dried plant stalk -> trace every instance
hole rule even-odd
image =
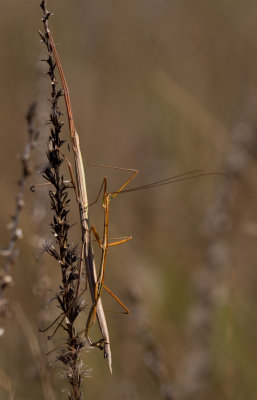
[[[82,400],[83,396],[82,391],[82,381],[84,374],[81,353],[86,344],[85,339],[81,337],[78,333],[75,326],[77,318],[84,309],[84,303],[77,294],[77,288],[79,280],[79,273],[80,259],[75,248],[70,245],[69,238],[69,233],[70,225],[68,219],[70,200],[68,194],[69,185],[65,182],[61,168],[64,160],[61,149],[64,143],[60,136],[61,131],[63,124],[60,120],[61,115],[58,104],[62,94],[62,90],[57,88],[57,80],[55,74],[55,64],[52,53],[48,35],[40,35],[47,48],[49,57],[45,60],[48,66],[48,72],[51,82],[51,108],[50,119],[51,127],[47,151],[48,165],[43,172],[43,177],[51,184],[53,189],[49,190],[50,204],[53,211],[53,218],[50,225],[55,239],[53,243],[48,243],[45,250],[57,261],[61,268],[62,282],[56,295],[56,299],[61,312],[55,321],[48,328],[40,331],[45,331],[56,324],[54,331],[48,338],[50,340],[61,327],[66,333],[66,338],[61,353],[58,358],[64,365],[65,369],[64,373],[71,389],[69,395],[69,400]]]
[[[19,226],[21,212],[24,206],[24,192],[26,185],[26,181],[33,171],[31,160],[31,151],[35,148],[39,133],[39,132],[35,125],[36,105],[34,102],[30,107],[26,116],[28,131],[28,139],[21,157],[21,167],[22,169],[21,176],[18,182],[18,192],[16,198],[16,208],[14,213],[8,226],[11,232],[10,240],[7,246],[0,251],[0,255],[5,258],[4,264],[0,271],[0,318],[5,315],[7,308],[7,300],[4,294],[7,288],[12,282],[11,267],[16,261],[18,253],[16,246],[17,240],[22,239],[22,230]]]
[[[90,234],[90,226],[88,214],[88,200],[87,195],[85,175],[79,140],[79,136],[75,128],[68,88],[60,61],[49,26],[48,21],[51,14],[46,8],[46,1],[44,0],[40,3],[44,13],[43,20],[45,35],[40,36],[47,46],[50,56],[53,52],[63,86],[67,112],[69,123],[70,137],[74,154],[76,177],[76,196],[79,208],[81,229],[82,233],[82,254],[84,258],[91,296],[93,303],[95,300],[95,289],[97,278],[96,270]],[[112,373],[112,365],[110,343],[108,329],[101,299],[99,299],[97,303],[97,317],[99,325],[103,338],[95,344],[101,348],[101,344],[103,341],[104,357],[107,358],[110,370]],[[78,288],[79,290],[81,272],[81,264],[80,266]],[[77,289],[77,295],[79,291]]]

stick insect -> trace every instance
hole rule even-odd
[[[83,260],[85,263],[87,276],[92,302],[95,302],[95,288],[97,279],[96,270],[92,246],[90,234],[90,228],[88,212],[88,204],[86,184],[84,168],[79,140],[79,136],[75,127],[74,119],[72,111],[71,102],[68,87],[56,47],[50,30],[48,21],[51,14],[46,8],[46,0],[41,1],[41,7],[44,13],[42,20],[44,25],[46,35],[49,41],[46,43],[49,53],[53,53],[62,83],[69,125],[70,136],[74,155],[75,167],[76,175],[74,188],[79,208],[82,237],[81,254],[81,262],[79,270],[79,281],[80,281],[82,265]],[[104,357],[107,359],[111,373],[112,371],[112,361],[109,334],[101,299],[98,299],[96,311],[98,322],[102,335],[102,339],[95,344],[100,346],[103,342]],[[45,42],[44,36],[39,32],[41,39]],[[79,291],[79,284],[77,292]]]
[[[105,179],[102,186],[103,192],[103,206],[105,211],[104,218],[104,230],[103,239],[101,242],[95,227],[90,228],[88,213],[88,203],[85,176],[84,168],[79,141],[79,136],[76,130],[73,116],[70,97],[68,88],[62,67],[49,26],[48,21],[51,14],[47,11],[45,0],[43,0],[41,6],[44,12],[43,20],[45,31],[50,43],[48,47],[49,53],[53,53],[62,83],[69,125],[70,137],[74,154],[76,177],[72,177],[71,167],[70,170],[80,214],[80,219],[82,235],[81,256],[81,261],[79,269],[79,276],[81,277],[82,262],[85,262],[87,277],[93,305],[90,310],[86,325],[85,333],[91,345],[95,345],[101,348],[103,343],[104,356],[107,360],[109,365],[110,371],[112,371],[112,364],[109,334],[101,299],[102,288],[105,288],[119,303],[128,314],[129,310],[124,305],[104,284],[104,280],[107,252],[109,247],[124,243],[132,238],[130,237],[125,238],[113,243],[109,243],[108,233],[109,221],[109,202],[119,194],[127,192],[152,188],[181,180],[200,177],[199,176],[216,174],[223,175],[218,173],[203,173],[198,170],[155,182],[135,188],[130,189],[126,189],[127,185],[135,178],[137,171],[129,169],[133,173],[129,179],[115,192],[107,192],[107,180]],[[91,231],[92,229],[98,243],[102,249],[102,258],[98,276],[97,276],[92,246],[91,239]],[[97,316],[98,322],[103,338],[93,344],[87,335],[92,318]],[[77,295],[79,295],[79,284],[78,282]],[[42,33],[41,35],[42,40],[44,40]]]

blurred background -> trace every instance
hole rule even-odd
[[[51,26],[69,86],[75,119],[85,161],[137,169],[141,172],[131,186],[139,186],[195,169],[227,175],[212,175],[159,187],[155,189],[122,194],[111,203],[110,237],[133,235],[132,242],[110,249],[107,265],[106,283],[125,303],[132,312],[129,316],[107,312],[112,345],[113,371],[112,377],[101,352],[96,349],[85,352],[84,359],[90,378],[84,381],[85,398],[124,399],[198,399],[257,399],[256,361],[257,331],[256,315],[257,297],[256,250],[257,224],[256,204],[257,78],[257,5],[255,1],[149,0],[126,1],[80,0],[48,0],[48,9],[54,13]],[[0,79],[1,150],[0,163],[1,192],[0,237],[1,248],[8,244],[9,236],[6,227],[14,210],[20,167],[19,159],[26,141],[27,130],[25,118],[30,103],[36,100],[38,104],[39,145],[34,153],[35,172],[28,183],[21,223],[24,238],[17,243],[20,253],[13,271],[14,283],[7,293],[9,300],[9,314],[1,324],[6,333],[0,337],[0,399],[8,399],[8,386],[17,400],[45,399],[39,374],[41,363],[29,345],[33,333],[45,351],[52,349],[44,334],[37,332],[43,321],[50,321],[57,315],[56,304],[49,301],[58,287],[60,276],[58,266],[42,252],[44,241],[51,236],[49,225],[51,217],[48,205],[47,188],[38,189],[34,195],[28,189],[30,185],[43,180],[38,173],[46,163],[45,156],[48,128],[45,124],[49,114],[49,80],[44,74],[45,66],[39,61],[45,54],[37,32],[42,28],[39,1],[1,1],[0,46],[1,50]],[[108,177],[109,190],[115,190],[125,181],[127,173],[89,166],[86,170],[90,202],[95,199],[104,176]],[[51,353],[49,370],[56,399],[67,398],[61,367]],[[92,223],[101,231],[103,224],[103,213],[100,202],[90,209]],[[119,309],[109,295],[103,295],[103,304],[108,311]],[[78,222],[73,231],[74,244],[79,236]],[[67,121],[64,115],[65,135],[68,140]],[[55,342],[56,347],[62,339],[63,332]],[[70,218],[77,218],[75,208]]]

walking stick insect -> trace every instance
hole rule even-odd
[[[81,259],[79,269],[79,276],[77,290],[77,296],[79,296],[82,265],[85,261],[88,282],[93,305],[92,304],[86,324],[85,334],[88,339],[90,344],[104,349],[104,357],[107,358],[110,370],[112,370],[111,363],[111,353],[109,335],[101,298],[102,289],[105,288],[119,303],[127,313],[129,312],[125,305],[104,285],[104,276],[108,247],[124,243],[132,238],[130,237],[125,238],[113,243],[109,243],[108,238],[109,214],[109,202],[118,195],[122,193],[151,188],[182,180],[199,177],[205,175],[224,175],[217,173],[206,173],[194,171],[138,187],[139,188],[126,189],[127,185],[135,178],[137,171],[129,169],[134,174],[115,192],[107,193],[107,180],[105,179],[102,186],[104,192],[103,199],[103,205],[105,210],[104,219],[105,218],[103,239],[101,242],[97,230],[92,226],[92,230],[102,250],[102,258],[98,276],[97,276],[93,254],[90,235],[91,231],[88,216],[88,205],[84,167],[80,147],[78,134],[75,127],[68,87],[66,81],[62,67],[48,23],[49,18],[51,14],[47,11],[45,1],[43,0],[41,6],[44,12],[43,22],[47,39],[40,33],[42,40],[46,43],[49,54],[53,53],[62,83],[69,125],[70,135],[74,154],[76,177],[72,176],[70,163],[68,163],[79,209],[82,235],[81,243]],[[92,319],[96,314],[103,338],[93,344],[88,336],[88,330]],[[118,168],[125,170],[125,168]]]
[[[45,36],[39,32],[42,41],[46,44],[49,54],[53,54],[55,59],[56,65],[58,69],[63,88],[67,114],[68,118],[70,135],[74,156],[76,176],[74,188],[79,208],[81,229],[82,236],[81,241],[81,261],[79,269],[79,281],[80,283],[81,276],[82,262],[85,262],[87,276],[92,302],[95,302],[95,287],[97,279],[96,271],[90,235],[90,231],[88,213],[88,203],[84,167],[79,140],[79,136],[76,130],[72,110],[68,87],[56,47],[50,30],[48,21],[51,15],[51,14],[46,8],[46,1],[42,0],[41,5],[44,15],[42,19],[45,31]],[[103,343],[104,357],[107,359],[111,373],[112,371],[112,364],[109,334],[101,299],[99,299],[97,305],[96,313],[102,336],[102,339],[98,343],[100,348],[100,342]],[[79,291],[79,284],[78,282],[77,295]]]

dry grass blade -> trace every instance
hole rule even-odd
[[[208,141],[212,140],[212,144],[216,149],[218,151],[222,151],[228,142],[229,133],[221,122],[211,114],[211,112],[205,107],[181,85],[170,76],[161,70],[156,72],[152,72],[148,78],[147,76],[147,84],[162,98],[173,108],[183,116],[194,127],[200,132],[204,139],[208,136]],[[219,141],[213,139],[219,136]]]
[[[43,356],[38,340],[33,329],[19,303],[14,303],[13,308],[15,315],[26,338],[30,349],[35,361],[36,368],[41,381],[43,390],[44,396],[46,400],[55,400],[55,398],[51,384],[51,383],[47,368],[46,361]]]
[[[1,368],[0,371],[0,386],[4,391],[8,393],[8,396],[10,400],[14,400],[14,396],[11,379],[6,374]]]

